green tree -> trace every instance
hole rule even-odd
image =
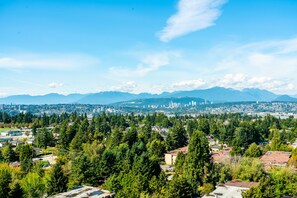
[[[274,198],[276,197],[274,184],[273,181],[270,176],[263,176],[260,181],[260,185],[256,187],[252,187],[250,190],[246,191],[242,194],[243,196],[243,198]]]
[[[191,184],[190,184],[186,178],[182,177],[174,177],[172,181],[171,180],[167,189],[166,196],[164,197],[169,198],[191,198],[193,195],[192,191],[193,192]]]
[[[10,190],[9,185],[12,179],[11,171],[8,165],[6,164],[0,164],[0,197],[2,198],[3,196],[3,198],[7,197],[8,194]]]
[[[108,140],[108,147],[110,147],[108,148],[117,146],[122,142],[123,134],[118,128],[117,128],[113,130],[112,131],[112,132]]]
[[[237,156],[242,154],[242,152],[243,152],[241,147],[239,146],[233,146],[231,152],[230,151],[231,156]]]
[[[187,145],[187,140],[186,131],[181,122],[179,121],[178,120],[172,129],[172,130],[168,135],[166,141],[166,148],[167,150],[171,150],[182,147],[186,145]]]
[[[296,148],[292,151],[291,156],[291,157],[288,162],[289,165],[294,167],[297,168],[297,148]]]
[[[45,148],[46,150],[47,146],[52,146],[54,143],[54,138],[52,132],[50,131],[46,128],[41,128],[41,129],[37,131],[36,138],[36,143],[35,143],[37,147],[41,148]]]
[[[137,131],[135,126],[132,126],[129,130],[125,132],[123,137],[123,141],[128,143],[128,144],[131,148],[132,146],[137,140]]]
[[[4,161],[8,163],[13,161],[14,159],[15,161],[15,153],[13,149],[12,148],[11,144],[7,144],[2,150],[2,154]]]
[[[152,131],[151,126],[149,122],[147,122],[144,127],[142,127],[138,134],[138,139],[142,140],[143,142],[147,143],[151,137],[152,133]]]
[[[213,191],[215,190],[213,189],[215,189],[213,184],[209,183],[205,183],[207,184],[203,184],[200,188],[199,186],[199,191],[200,191],[202,195],[207,195]]]
[[[209,119],[204,118],[200,118],[198,121],[198,130],[199,130],[205,133],[205,134],[209,134],[210,132],[210,126],[208,120]]]
[[[258,158],[252,158],[244,157],[242,158],[234,158],[230,165],[229,163],[228,165],[231,169],[231,173],[233,178],[235,179],[239,179],[245,181],[259,181],[263,175],[264,174],[263,165]]]
[[[20,198],[24,196],[24,193],[20,185],[20,182],[17,180],[14,181],[14,182],[10,184],[10,190],[8,196],[10,198]]]
[[[23,145],[20,149],[20,153],[19,158],[20,159],[21,169],[25,172],[29,172],[29,171],[33,165],[33,160],[34,152],[32,146],[28,144]]]
[[[197,186],[202,185],[209,167],[210,163],[210,152],[209,145],[204,133],[198,130],[196,130],[191,136],[188,148],[188,153],[186,157],[184,174],[188,181],[192,186],[192,189],[197,189]]]
[[[65,120],[61,125],[59,133],[59,141],[60,145],[63,149],[67,149],[69,144],[69,141],[67,131],[67,126],[68,124]]]
[[[165,144],[164,142],[159,140],[160,139],[155,139],[153,140],[147,144],[147,147],[148,151],[151,156],[155,156],[159,158],[163,156],[165,151]]]
[[[258,144],[252,143],[247,150],[246,150],[244,155],[248,157],[252,157],[257,158],[255,157],[260,157],[261,155],[262,154],[260,148],[256,145]]]
[[[25,194],[25,197],[32,198],[38,197],[42,197],[44,195],[45,189],[45,185],[42,179],[38,174],[34,173],[28,173],[21,181],[21,187]]]
[[[270,146],[272,151],[279,151],[281,149],[283,141],[282,143],[282,141],[280,135],[280,131],[276,129],[272,129],[271,132],[272,134],[273,132],[273,136]]]
[[[271,129],[271,133],[273,134],[273,137],[271,141],[270,147],[272,151],[289,151],[290,149],[287,145],[285,141],[281,138],[281,134],[284,132],[281,133],[279,130],[275,129]]]
[[[177,155],[176,160],[174,165],[175,169],[175,174],[180,175],[182,175],[184,170],[183,170],[185,162],[185,155],[181,152],[180,151]]]
[[[297,187],[297,174],[295,173],[293,168],[282,167],[284,168],[277,169],[273,169],[271,172],[271,176],[275,185],[275,193],[276,197],[289,196],[291,196],[292,197],[297,195],[296,193]]]
[[[65,192],[67,189],[67,185],[68,179],[64,174],[62,168],[60,164],[55,164],[51,169],[49,172],[48,177],[46,184],[47,190],[48,195],[53,195],[58,193]]]

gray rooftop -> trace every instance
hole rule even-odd
[[[116,195],[115,194],[105,190],[103,190],[99,188],[87,186],[79,186],[74,189],[67,192],[62,193],[49,197],[52,198],[112,198]]]

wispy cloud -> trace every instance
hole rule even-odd
[[[63,85],[63,83],[52,82],[48,84],[49,87],[54,89],[57,88],[64,86]]]
[[[128,92],[132,93],[137,92],[137,88],[138,88],[137,84],[133,81],[129,81],[127,82],[122,82],[121,84],[114,86],[113,85],[110,89],[113,91],[117,91]]]
[[[171,51],[164,51],[160,52],[146,55],[139,58],[140,63],[135,68],[115,67],[111,67],[110,69],[110,73],[112,76],[131,77],[142,77],[154,71],[158,70],[162,67],[166,66],[170,64],[171,58],[180,56],[179,55],[179,53]]]
[[[178,9],[177,13],[172,16],[167,20],[167,24],[159,34],[160,41],[167,42],[177,37],[193,32],[207,28],[214,25],[216,20],[221,14],[221,6],[228,2],[225,0],[180,0],[177,9]]]
[[[222,72],[226,71],[230,73],[242,73],[251,75],[255,75],[270,76],[274,78],[288,79],[290,78],[294,79],[297,71],[297,37],[292,39],[282,40],[277,40],[258,42],[250,43],[242,45],[229,47],[223,46],[219,46],[220,50],[213,52],[222,57],[217,63],[217,70]]]
[[[97,58],[84,54],[49,54],[29,53],[23,54],[16,54],[4,55],[0,55],[0,68],[13,69],[39,69],[62,70],[67,70],[75,68],[84,67],[92,65],[96,65],[100,62]]]

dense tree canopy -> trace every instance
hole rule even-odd
[[[8,144],[0,151],[0,197],[38,197],[52,195],[65,191],[79,185],[101,186],[106,189],[116,193],[116,197],[184,197],[201,196],[210,192],[218,184],[234,179],[260,182],[260,185],[245,193],[244,197],[280,197],[285,195],[292,196],[296,195],[296,173],[289,168],[277,169],[269,172],[265,172],[262,164],[257,158],[268,150],[283,151],[289,151],[293,149],[287,144],[296,140],[297,136],[297,120],[291,117],[283,120],[270,116],[262,117],[237,114],[227,114],[213,115],[209,114],[193,116],[175,116],[169,117],[161,113],[142,115],[126,114],[128,115],[102,114],[89,118],[84,114],[74,112],[70,114],[52,115],[43,114],[38,116],[29,113],[14,115],[10,115],[4,112],[0,112],[0,127],[18,127],[25,126],[31,128],[35,137],[34,145],[20,144],[15,148]],[[232,152],[234,156],[225,162],[219,164],[211,162],[211,155],[208,138],[211,138],[232,147]],[[169,151],[188,145],[188,154],[179,153],[173,168],[175,173],[163,171],[160,167],[164,162],[164,154]],[[57,164],[47,169],[43,162],[33,162],[34,157],[48,152],[53,155],[57,155]],[[294,149],[289,164],[296,167],[297,161],[297,153]],[[13,161],[20,161],[20,169],[8,165]],[[35,150],[41,151],[35,154]]]

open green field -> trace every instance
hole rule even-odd
[[[0,128],[0,133],[3,132],[11,130],[14,130],[14,128]]]

